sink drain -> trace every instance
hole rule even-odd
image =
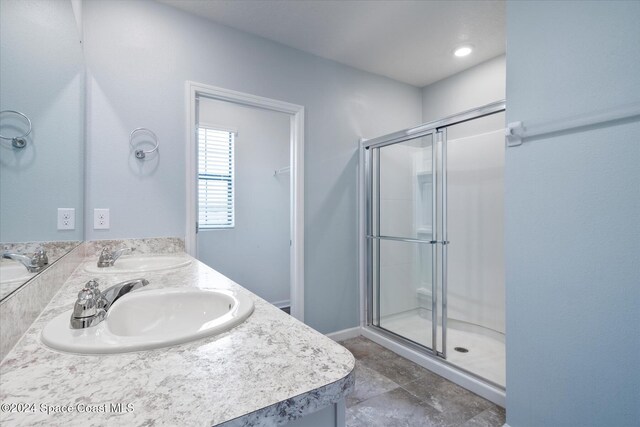
[[[455,347],[454,350],[458,352],[464,353],[468,353],[470,351],[466,348],[462,347]]]

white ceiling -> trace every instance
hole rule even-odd
[[[357,68],[421,87],[429,84],[504,53],[505,49],[505,1],[498,1],[368,0],[350,1],[328,0],[158,0],[158,1],[206,18],[218,23],[250,33],[329,59]],[[474,47],[474,52],[466,58],[457,58],[452,55],[454,47],[470,42]]]

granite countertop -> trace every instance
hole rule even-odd
[[[46,323],[59,314],[72,308],[76,295],[84,283],[95,275],[88,275],[81,264],[62,287],[42,313],[0,365],[0,425],[95,426],[108,424],[133,425],[183,425],[196,426],[277,425],[308,414],[338,401],[354,387],[354,358],[348,350],[261,299],[224,276],[192,258],[191,265],[176,270],[139,274],[103,274],[97,276],[102,289],[135,276],[144,277],[151,283],[145,289],[172,287],[218,288],[235,290],[250,295],[256,305],[253,314],[243,323],[223,334],[168,348],[112,355],[79,355],[56,352],[40,342],[40,332]],[[97,412],[77,414],[89,410]]]

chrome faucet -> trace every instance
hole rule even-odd
[[[145,279],[136,279],[123,282],[107,288],[104,292],[100,292],[97,280],[93,279],[86,283],[85,287],[80,291],[71,316],[70,325],[70,329],[81,329],[95,326],[104,320],[110,308],[116,300],[131,292],[148,285],[150,283]]]
[[[25,266],[29,272],[33,273],[37,273],[43,270],[48,264],[48,259],[45,249],[39,248],[32,256],[16,253],[5,252],[2,254],[2,258],[11,259],[19,262]]]
[[[113,266],[116,260],[125,253],[131,253],[136,249],[127,247],[114,251],[112,251],[110,246],[105,246],[101,251],[97,265],[100,268],[110,267]]]

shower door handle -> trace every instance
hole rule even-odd
[[[428,243],[433,244],[439,244],[446,245],[450,243],[449,241],[441,241],[433,240]]]

